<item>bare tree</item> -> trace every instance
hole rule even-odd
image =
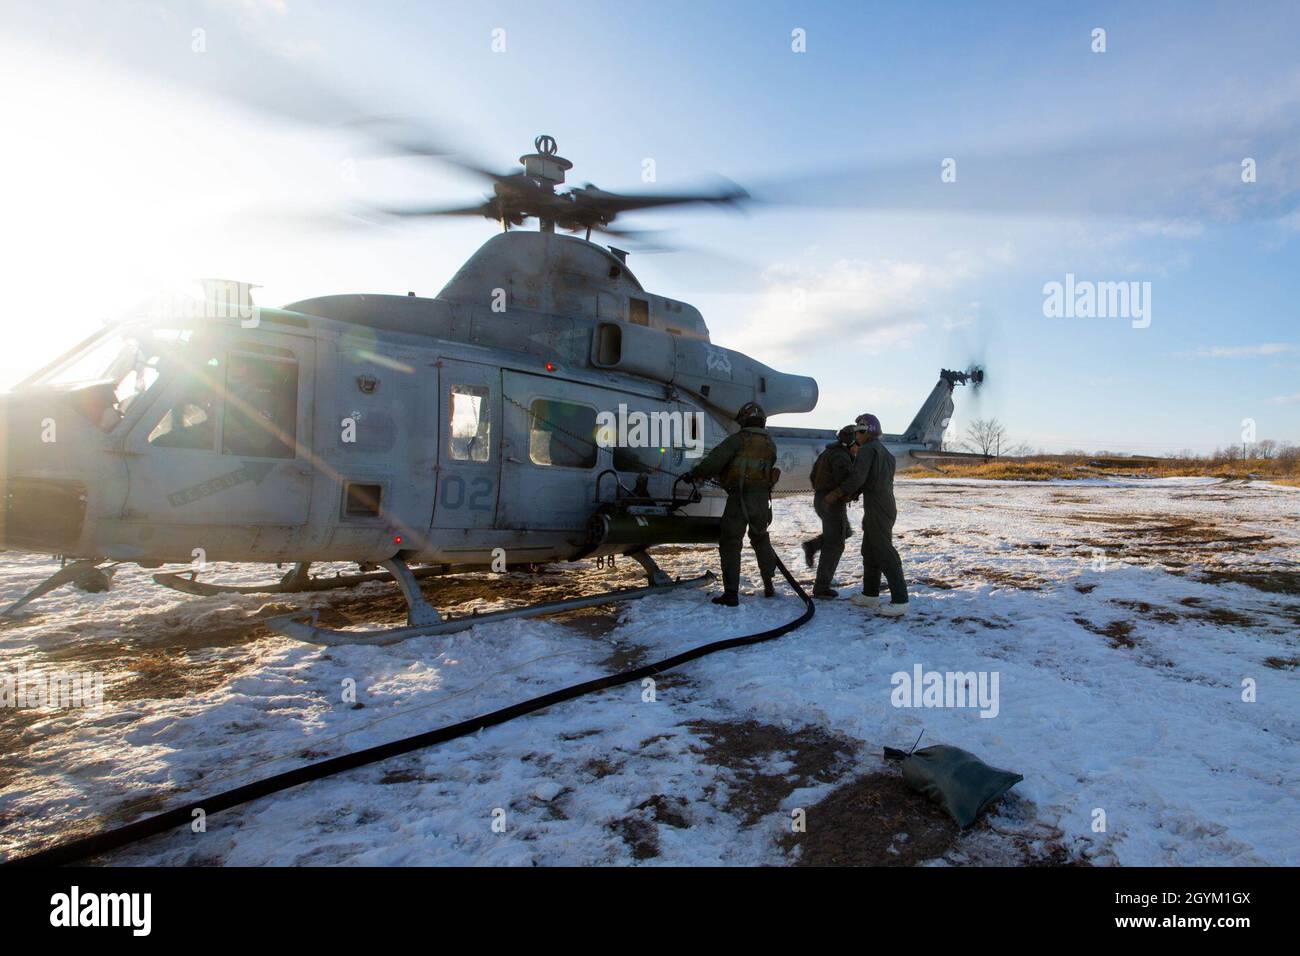
[[[1005,427],[996,419],[978,419],[970,423],[967,427],[963,445],[971,451],[989,457],[998,452],[1006,434]]]
[[[1258,441],[1254,449],[1257,456],[1266,460],[1273,458],[1277,451],[1278,444],[1275,440],[1269,439]]]

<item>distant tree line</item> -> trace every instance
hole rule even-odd
[[[943,450],[968,452],[991,458],[996,457],[1022,458],[1029,457],[1047,457],[1048,453],[1041,449],[1036,450],[1026,442],[1012,442],[1004,425],[996,418],[980,418],[969,423],[961,436],[944,441]],[[1256,442],[1226,446],[1209,453],[1197,453],[1187,449],[1158,456],[1169,460],[1198,461],[1221,463],[1249,460],[1300,462],[1300,444],[1264,438]],[[1059,457],[1092,458],[1111,458],[1134,457],[1131,452],[1114,452],[1107,450],[1088,451],[1078,448],[1065,450]]]

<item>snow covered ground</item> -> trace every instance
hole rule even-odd
[[[110,864],[781,864],[805,857],[791,837],[792,809],[807,810],[807,839],[844,848],[843,862],[1091,862],[1105,865],[1300,864],[1300,491],[1270,485],[1176,479],[1029,484],[938,480],[900,481],[898,543],[913,590],[910,616],[888,621],[839,601],[818,603],[814,622],[775,642],[718,654],[662,676],[649,703],[639,683],[571,702],[465,739],[320,781],[208,818],[206,832],[177,831],[104,858]],[[711,606],[704,591],[688,590],[591,613],[495,624],[385,647],[314,648],[269,633],[259,619],[301,605],[328,607],[357,621],[400,618],[400,608],[383,585],[315,595],[193,598],[154,587],[143,569],[123,568],[109,594],[61,590],[29,606],[30,617],[0,630],[0,674],[95,671],[105,675],[105,705],[101,709],[0,709],[0,854],[13,855],[96,822],[109,825],[324,757],[406,736],[724,636],[755,632],[798,616],[800,604],[783,586],[779,601],[748,596],[737,611]],[[922,744],[954,743],[1026,778],[969,832],[941,834],[937,848],[917,850],[924,832],[941,830],[922,802],[889,803],[898,770],[880,760],[882,746],[909,748],[924,729]],[[538,574],[476,575],[424,585],[431,599],[452,614],[639,583],[639,569],[626,559],[611,572],[583,564]],[[902,708],[891,705],[892,674],[925,671],[998,673],[997,716],[986,719],[977,708]],[[798,545],[818,524],[806,500],[778,500],[773,536],[787,565],[806,581]],[[0,599],[12,600],[53,570],[49,559],[6,555]],[[675,548],[659,560],[674,575],[717,566],[710,548]],[[213,579],[259,581],[274,569],[226,566]],[[855,536],[840,572],[849,589],[860,573]],[[854,856],[862,835],[884,827],[879,853]],[[845,797],[892,811],[844,813]]]

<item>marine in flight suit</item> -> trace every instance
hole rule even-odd
[[[831,585],[847,540],[852,534],[847,512],[848,500],[827,501],[828,494],[843,484],[853,471],[855,454],[858,447],[855,442],[856,425],[848,425],[838,431],[836,443],[828,444],[820,455],[810,477],[814,490],[814,510],[822,522],[822,533],[802,544],[809,568],[816,564],[816,578],[813,593],[814,597],[833,598],[838,595]]]
[[[859,449],[852,474],[828,496],[837,500],[847,500],[855,494],[861,493],[864,505],[862,550],[864,570],[862,594],[854,598],[854,604],[870,606],[878,603],[882,573],[888,583],[891,595],[891,604],[881,606],[881,613],[890,616],[901,616],[907,608],[908,594],[900,557],[892,542],[892,530],[898,514],[893,490],[895,463],[893,455],[880,441],[881,425],[874,415],[864,414],[857,419]]]
[[[746,529],[757,559],[766,597],[774,596],[773,578],[777,559],[771,545],[768,530],[772,517],[770,497],[775,478],[776,446],[765,427],[766,417],[762,407],[750,401],[735,416],[741,430],[728,436],[691,470],[690,477],[694,479],[715,478],[727,492],[727,500],[721,520],[719,546],[724,592],[712,602],[725,606],[737,606],[742,545]]]

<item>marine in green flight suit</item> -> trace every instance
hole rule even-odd
[[[742,543],[747,529],[764,584],[764,596],[774,596],[773,578],[777,559],[771,545],[768,530],[772,516],[770,498],[777,452],[775,444],[765,428],[766,415],[757,403],[749,402],[735,416],[741,430],[728,436],[690,471],[692,479],[715,478],[727,492],[727,501],[721,520],[719,548],[724,590],[712,603],[737,607]]]
[[[888,583],[891,595],[890,604],[880,606],[881,613],[888,616],[900,616],[907,610],[908,594],[900,557],[892,542],[892,530],[898,514],[893,489],[895,466],[893,454],[880,442],[881,426],[875,415],[865,414],[857,418],[857,439],[859,446],[852,474],[827,498],[837,500],[847,500],[857,493],[861,493],[864,505],[862,550],[864,570],[862,594],[853,598],[855,604],[870,606],[877,604],[882,573]]]
[[[853,471],[857,446],[855,442],[856,425],[849,425],[839,429],[836,442],[826,446],[814,465],[810,478],[814,491],[814,510],[822,522],[822,533],[802,544],[808,567],[816,566],[816,576],[813,593],[814,597],[833,598],[838,594],[831,585],[847,539],[852,533],[847,513],[848,499],[838,499],[827,503],[828,494],[841,486]]]

